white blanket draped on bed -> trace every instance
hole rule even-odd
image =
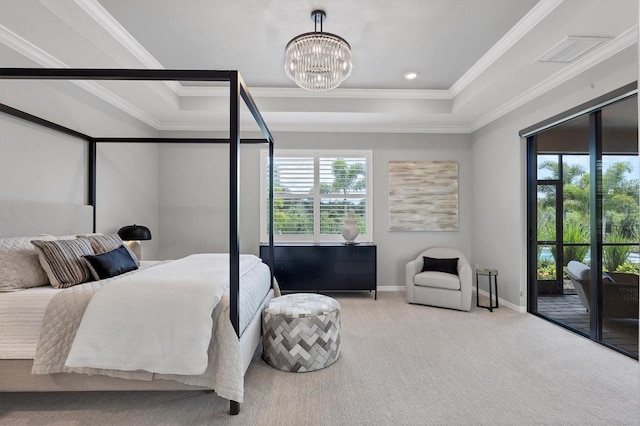
[[[163,374],[200,375],[206,371],[208,360],[207,352],[212,334],[212,311],[222,298],[229,283],[229,259],[227,254],[198,254],[156,266],[122,278],[104,286],[91,299],[80,325],[65,365],[69,367],[86,367],[130,371],[141,370]],[[240,255],[240,277],[261,260],[253,255]]]

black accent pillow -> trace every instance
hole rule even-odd
[[[85,255],[83,258],[95,280],[105,279],[126,273],[133,270],[138,269],[138,267],[134,259],[133,259],[124,245],[121,246],[111,251],[105,253],[93,255]]]
[[[457,267],[459,258],[434,258],[423,256],[423,265],[422,272],[429,271],[435,271],[458,275]]]

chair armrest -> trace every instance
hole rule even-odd
[[[422,262],[418,259],[416,259],[407,263],[405,269],[405,285],[414,285],[413,277],[417,274],[422,271]]]
[[[460,309],[465,311],[469,311],[471,306],[471,297],[473,289],[472,268],[468,262],[464,262],[458,265],[458,273],[460,281],[461,298],[461,302]]]
[[[409,303],[415,303],[414,290],[414,276],[422,270],[422,264],[421,259],[415,259],[415,260],[408,262],[405,267],[405,282],[406,298]]]
[[[466,291],[471,291],[473,286],[472,279],[472,267],[467,263],[466,263],[459,265],[458,273],[461,284],[461,291],[465,292]]]

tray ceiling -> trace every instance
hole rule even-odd
[[[352,0],[297,1],[283,0],[128,0],[0,1],[0,67],[147,68],[186,69],[239,69],[270,128],[276,131],[440,132],[471,132],[617,54],[637,64],[637,40],[638,2],[630,0],[480,0],[385,0],[370,1]],[[107,102],[157,131],[226,130],[228,123],[228,88],[216,85],[173,82],[76,82],[96,102]],[[284,46],[295,35],[313,30],[310,11],[320,6],[328,15],[324,29],[344,37],[352,45],[354,72],[336,91],[313,93],[297,88],[283,73]],[[536,60],[568,37],[602,37],[604,41],[572,62],[540,62]],[[418,78],[409,82],[402,77],[408,71],[418,71]],[[16,82],[2,81],[2,86],[15,88]],[[251,120],[242,120],[249,130]]]

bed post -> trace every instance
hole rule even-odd
[[[269,222],[268,226],[269,232],[268,236],[269,240],[269,258],[270,278],[273,287],[274,273],[274,187],[273,189],[274,182],[274,145],[273,140],[269,139],[269,207]]]
[[[93,232],[96,233],[96,186],[97,154],[97,145],[96,140],[92,138],[88,140],[88,204],[93,207]]]
[[[273,248],[274,240],[273,236],[274,228],[274,214],[273,191],[274,163],[274,139],[265,122],[251,95],[248,91],[241,77],[239,77],[239,83],[240,95],[244,100],[246,105],[253,116],[269,146],[269,204],[268,208],[269,212],[269,221],[268,225],[269,241],[269,259],[268,264],[271,271],[271,280],[273,284],[273,276],[274,252]]]
[[[240,335],[239,326],[239,256],[240,251],[239,246],[239,152],[240,148],[239,127],[239,108],[240,92],[238,72],[232,70],[230,78],[230,130],[229,145],[230,153],[229,157],[230,161],[230,188],[229,195],[230,199],[229,203],[230,207],[230,236],[229,247],[230,269],[230,319],[238,339]],[[236,401],[230,400],[230,415],[239,415],[240,403]]]

